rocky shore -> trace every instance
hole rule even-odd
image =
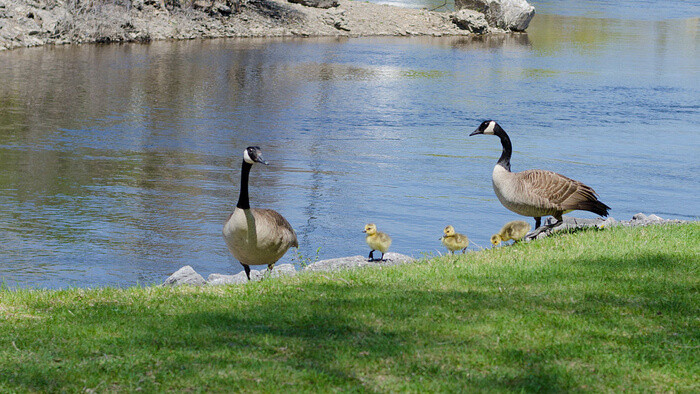
[[[512,9],[488,5],[495,2],[510,4],[514,0],[480,0],[472,7],[480,7],[484,13],[463,8],[455,13],[437,12],[424,9],[412,9],[347,0],[277,0],[0,0],[0,50],[54,44],[122,42],[148,42],[154,40],[234,37],[335,36],[405,35],[452,36],[493,33],[504,33],[511,30],[523,30],[534,14],[534,8],[514,19]],[[496,10],[504,16],[500,19],[488,10]]]
[[[357,256],[343,257],[317,261],[302,268],[301,271],[330,272],[350,269],[367,268],[380,269],[384,267],[398,265],[414,263],[418,259],[402,254],[389,252],[385,254],[385,261],[368,262],[365,256]],[[618,221],[611,217],[604,219],[600,218],[588,219],[569,217],[564,217],[564,223],[554,229],[553,233],[565,231],[575,231],[590,228],[602,229],[617,226],[635,226],[662,225],[686,223],[685,221],[673,219],[664,219],[655,214],[647,215],[638,212],[629,220]],[[241,272],[235,275],[211,274],[206,280],[190,266],[184,266],[167,278],[163,284],[165,286],[192,285],[211,285],[244,284],[248,283],[245,273]],[[281,264],[275,266],[272,272],[267,273],[266,269],[260,270],[251,270],[251,280],[257,281],[265,277],[293,276],[300,272],[291,264]],[[548,236],[552,233],[542,232],[536,239],[540,239]],[[550,224],[550,218],[544,224]]]

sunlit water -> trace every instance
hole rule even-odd
[[[494,118],[509,132],[514,144],[513,170],[545,167],[592,185],[617,219],[628,219],[636,212],[656,213],[667,218],[694,219],[699,215],[700,175],[700,41],[696,6],[683,2],[686,12],[674,11],[674,19],[622,18],[616,8],[603,18],[583,10],[538,15],[526,35],[479,38],[395,38],[191,41],[130,45],[48,47],[0,52],[0,277],[11,287],[121,286],[157,283],[187,263],[203,274],[240,272],[241,266],[230,256],[221,236],[221,227],[237,201],[242,149],[251,144],[260,145],[271,166],[254,166],[251,176],[251,205],[276,209],[296,228],[303,258],[327,258],[368,253],[361,229],[371,221],[394,237],[393,251],[414,255],[442,251],[438,239],[445,224],[452,224],[481,247],[507,221],[520,218],[500,205],[492,190],[490,175],[501,149],[497,137],[468,135],[483,119]],[[294,262],[292,250],[280,262]]]

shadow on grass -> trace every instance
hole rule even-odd
[[[699,315],[697,282],[685,280],[698,268],[679,263],[676,254],[644,253],[635,256],[583,259],[574,263],[589,268],[596,281],[557,270],[557,276],[545,272],[509,292],[500,292],[499,284],[484,278],[466,279],[458,266],[445,267],[444,275],[432,285],[398,276],[390,285],[370,278],[365,284],[350,286],[336,282],[281,286],[277,293],[264,288],[231,297],[208,294],[200,298],[177,295],[149,308],[104,302],[56,307],[52,313],[62,314],[72,308],[70,326],[29,321],[11,337],[31,352],[46,352],[45,360],[29,357],[12,357],[0,362],[0,372],[11,373],[15,387],[48,390],[74,383],[77,377],[65,374],[54,359],[69,360],[80,363],[94,352],[114,356],[110,379],[135,379],[129,373],[143,374],[156,360],[167,374],[176,374],[183,379],[197,379],[203,365],[219,371],[235,370],[238,375],[275,374],[270,379],[284,380],[281,370],[300,381],[320,379],[337,388],[369,387],[367,381],[379,380],[378,375],[391,375],[399,378],[398,386],[383,387],[390,390],[428,388],[435,391],[462,389],[503,389],[521,391],[566,391],[579,388],[583,371],[559,366],[564,361],[584,359],[602,363],[616,361],[597,357],[594,349],[602,344],[613,347],[623,355],[639,361],[635,368],[649,368],[647,360],[662,362],[693,361],[692,349],[680,346],[698,339],[698,332],[687,320]],[[136,354],[144,358],[130,366],[133,372],[119,370],[118,359],[130,359]],[[537,342],[542,330],[566,333],[552,342]],[[82,374],[102,374],[104,367],[80,364]],[[547,284],[558,284],[556,292],[548,293],[540,278],[547,277]],[[90,337],[95,328],[112,335]],[[587,330],[604,333],[597,337],[587,334]],[[505,339],[498,345],[494,345],[497,334]]]

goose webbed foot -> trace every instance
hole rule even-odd
[[[379,260],[380,261],[386,261],[385,257],[384,259],[384,254],[382,251],[382,254]]]
[[[536,239],[536,237],[540,234],[544,232],[548,235],[554,228],[559,226],[563,224],[563,220],[562,219],[558,219],[556,223],[548,224],[544,225],[537,228],[532,232],[527,234],[524,238],[525,240],[529,240]]]

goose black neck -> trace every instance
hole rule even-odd
[[[494,134],[500,138],[503,149],[502,154],[499,159],[497,163],[504,167],[506,170],[510,171],[510,160],[512,153],[512,145],[508,135],[507,135],[505,131],[498,127]]]
[[[250,209],[249,200],[248,186],[249,174],[252,164],[243,161],[241,175],[241,181],[239,199],[236,207],[242,209]]]

